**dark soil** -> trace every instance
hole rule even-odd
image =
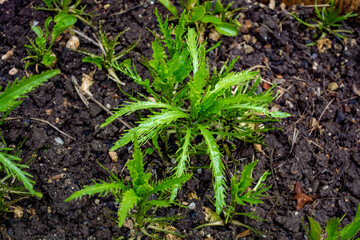
[[[301,218],[312,217],[324,226],[326,220],[347,214],[342,223],[347,224],[354,218],[360,197],[360,113],[359,96],[354,89],[360,89],[360,26],[353,22],[348,22],[343,28],[355,30],[344,42],[330,36],[331,48],[321,53],[316,46],[310,47],[305,46],[311,41],[313,32],[289,17],[278,5],[274,11],[261,4],[238,0],[234,7],[243,7],[241,22],[247,22],[237,37],[222,37],[223,45],[208,55],[214,65],[221,65],[228,58],[240,57],[234,69],[239,70],[254,67],[259,70],[264,81],[278,84],[279,97],[274,106],[293,115],[274,125],[284,130],[274,130],[264,135],[267,146],[263,148],[265,154],[255,150],[254,145],[237,142],[233,157],[245,164],[255,159],[260,160],[255,172],[255,180],[266,170],[273,172],[267,183],[273,185],[264,199],[264,204],[238,210],[255,212],[268,221],[258,222],[240,218],[238,219],[268,234],[264,239],[304,239],[305,232],[301,224]],[[1,219],[1,239],[110,239],[122,236],[127,239],[131,231],[125,227],[119,229],[111,219],[116,208],[111,197],[93,197],[67,203],[63,201],[74,192],[92,183],[92,179],[106,179],[108,174],[97,162],[125,177],[124,165],[131,156],[128,148],[124,147],[117,151],[120,160],[116,163],[111,161],[108,150],[125,129],[117,122],[104,128],[99,127],[109,115],[91,100],[89,109],[83,104],[70,81],[59,75],[31,93],[11,116],[29,117],[47,120],[74,138],[73,140],[63,135],[48,125],[34,120],[12,120],[3,125],[1,131],[8,144],[16,146],[26,139],[21,149],[23,159],[28,159],[35,154],[28,171],[34,176],[36,189],[45,195],[42,199],[28,198],[15,204],[23,209],[23,216],[17,219],[11,212],[6,219]],[[34,37],[30,27],[37,20],[41,27],[50,13],[33,10],[31,6],[41,5],[42,1],[18,0],[9,0],[0,6],[0,56],[13,49],[14,55],[6,60],[0,60],[0,70],[1,86],[25,76],[23,58],[27,55],[23,44],[28,44],[27,36]],[[123,47],[127,46],[136,41],[141,33],[141,41],[132,53],[127,56],[137,63],[141,56],[150,57],[153,36],[146,28],[155,30],[157,24],[153,11],[156,6],[163,15],[167,11],[159,4],[146,4],[131,10],[137,4],[132,1],[86,1],[87,9],[99,15],[93,21],[104,20],[103,29],[113,35],[127,27],[131,28],[120,41]],[[197,207],[193,210],[175,207],[164,210],[160,214],[182,214],[183,218],[172,225],[189,239],[233,239],[245,229],[231,225],[224,227],[208,227],[194,231],[195,227],[205,222],[202,206],[214,209],[210,201],[213,197],[210,171],[194,172],[194,178],[184,185],[179,196],[180,202],[195,203]],[[81,62],[82,55],[63,48],[70,35],[66,34],[53,48],[59,60],[56,67],[70,80],[73,75],[80,81],[82,74],[90,74],[96,68],[91,64]],[[94,76],[95,83],[90,89],[95,99],[112,110],[128,99],[106,75],[104,71],[96,69]],[[305,194],[320,196],[314,201],[297,211],[293,188],[296,182],[301,182]],[[154,175],[161,174],[164,167],[151,155],[145,159]],[[122,78],[126,85],[123,90],[128,93],[143,91],[128,79]],[[81,37],[81,47],[96,53],[96,48]],[[298,15],[305,16],[311,14],[311,8],[297,8]],[[92,30],[79,22],[76,27],[91,36]],[[312,130],[311,121],[314,117],[321,127]],[[146,74],[142,65],[136,64],[141,76]],[[330,83],[337,83],[339,89],[329,90]],[[236,168],[230,160],[227,164],[230,172]],[[123,120],[133,123],[137,117],[131,116]],[[8,73],[13,68],[20,70],[13,76]],[[64,145],[54,141],[56,137],[62,138]],[[125,10],[130,10],[120,15],[110,15]],[[251,235],[245,239],[258,239],[259,237]],[[58,179],[51,179],[60,174],[64,174]],[[108,2],[110,6],[106,11],[104,7]],[[30,72],[35,73],[35,69],[30,67]]]

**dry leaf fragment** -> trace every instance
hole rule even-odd
[[[326,49],[331,49],[331,40],[327,38],[322,38],[324,39],[319,39],[317,42],[317,47],[320,53],[322,53],[326,51]]]
[[[296,209],[299,210],[307,203],[309,202],[313,202],[314,200],[318,198],[319,197],[315,195],[311,195],[309,196],[303,193],[300,182],[296,182],[295,187],[295,191],[296,195],[291,198],[293,200],[297,200],[297,204]]]
[[[261,153],[265,156],[267,156],[263,149],[262,150],[262,145],[260,144],[256,144],[255,142],[254,146],[256,151],[257,151]]]
[[[266,82],[264,82],[262,87],[264,87],[262,88],[266,90],[270,89],[270,85]]]
[[[17,218],[22,218],[23,216],[24,211],[23,210],[20,206],[12,206],[15,220]]]
[[[179,237],[170,233],[167,233],[165,237],[166,240],[181,240],[183,239]],[[164,228],[166,229],[165,230],[172,232],[176,232],[179,230],[172,226],[168,226]]]
[[[360,95],[360,91],[354,83],[352,87],[354,92],[354,93],[358,95],[359,97]]]
[[[251,233],[252,232],[248,229],[240,233],[236,236],[236,240],[240,239],[238,238],[243,238],[250,235]]]
[[[92,95],[89,89],[91,85],[92,85],[94,81],[92,75],[93,74],[87,75],[88,74],[83,74],[81,87],[80,88],[82,91],[90,96],[92,96]]]

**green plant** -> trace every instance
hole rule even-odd
[[[354,239],[355,235],[360,232],[360,205],[359,203],[356,215],[353,221],[344,227],[345,228],[340,229],[340,221],[344,218],[346,214],[340,219],[338,218],[330,219],[326,224],[325,230],[325,234],[322,233],[323,231],[319,223],[314,220],[313,218],[309,217],[309,222],[310,228],[306,227],[303,220],[303,226],[309,239],[312,240],[318,240],[322,239],[327,240],[347,240]],[[355,238],[359,240],[360,238]]]
[[[313,37],[317,38],[321,32],[320,39],[325,38],[328,34],[332,34],[341,39],[346,38],[340,33],[352,33],[352,31],[340,29],[337,28],[341,26],[340,22],[348,19],[349,18],[357,16],[357,13],[353,13],[351,12],[344,15],[340,15],[340,9],[335,6],[337,0],[331,0],[328,2],[329,6],[328,8],[324,6],[321,10],[319,9],[316,0],[315,3],[315,10],[317,19],[312,19],[313,23],[309,23],[304,21],[294,14],[292,13],[288,13],[292,16],[298,21],[306,26],[310,28],[317,29],[317,34]]]
[[[148,213],[152,208],[165,207],[170,206],[170,202],[166,200],[163,193],[172,188],[173,185],[178,184],[182,184],[192,177],[189,175],[184,175],[180,177],[170,178],[157,183],[151,179],[151,173],[146,173],[144,167],[143,156],[136,140],[135,139],[133,158],[126,165],[129,171],[131,179],[131,183],[126,184],[124,180],[119,178],[109,171],[110,175],[110,183],[101,180],[98,182],[94,181],[94,185],[90,186],[86,186],[81,190],[72,194],[72,195],[64,201],[67,202],[79,198],[85,195],[89,195],[90,197],[95,194],[99,194],[99,196],[105,196],[110,193],[114,195],[116,202],[120,203],[120,207],[117,213],[118,217],[118,224],[121,228],[126,218],[130,217],[134,218],[136,229],[140,229],[144,234],[151,237],[151,235],[145,230],[145,224],[150,223],[160,222],[168,219],[166,217],[162,218],[154,218]],[[129,211],[135,207],[136,205],[136,214],[129,214]],[[151,225],[151,229],[162,230]],[[157,196],[156,200],[153,196]],[[169,219],[174,219],[172,216]]]
[[[72,15],[79,19],[80,20],[93,27],[91,20],[93,16],[91,13],[87,13],[84,11],[87,5],[80,7],[81,3],[81,0],[76,0],[73,5],[70,5],[72,1],[73,0],[43,0],[46,6],[47,7],[33,7],[37,10],[48,11],[52,11],[58,13],[63,12],[67,14],[68,15]]]
[[[96,42],[97,46],[101,49],[102,55],[100,56],[84,51],[79,51],[84,54],[88,56],[82,59],[83,62],[89,62],[94,64],[101,69],[105,68],[108,73],[110,78],[121,85],[125,85],[119,78],[114,70],[113,65],[114,63],[135,48],[140,39],[140,38],[133,44],[116,54],[116,47],[120,44],[118,40],[123,33],[129,29],[125,29],[119,33],[111,40],[108,37],[106,33],[102,31],[100,25],[98,36],[98,38]]]
[[[31,29],[36,33],[37,37],[34,42],[31,38],[27,37],[31,44],[32,45],[24,45],[27,49],[28,56],[22,60],[28,60],[25,65],[25,71],[31,64],[41,64],[48,68],[52,68],[56,61],[56,57],[51,50],[52,46],[57,38],[66,30],[70,27],[76,23],[76,19],[73,15],[68,15],[64,12],[61,12],[54,17],[55,24],[50,34],[49,26],[52,21],[52,17],[48,17],[45,22],[45,32],[38,26],[31,26]],[[47,42],[48,36],[51,39],[49,45]]]
[[[229,3],[226,7],[223,6],[220,0],[215,1],[206,1],[201,5],[198,0],[190,0],[184,1],[180,0],[180,4],[183,9],[187,14],[186,20],[187,24],[195,24],[197,32],[203,32],[208,25],[215,28],[217,32],[226,36],[237,36],[240,25],[236,19],[240,16],[234,13],[240,10],[240,9],[229,10],[233,3]],[[161,4],[167,8],[172,14],[174,18],[178,19],[179,15],[178,11],[176,7],[170,3],[170,0],[159,0]],[[215,7],[211,10],[213,5]]]
[[[266,187],[264,183],[268,175],[270,175],[269,171],[264,172],[258,180],[256,184],[253,188],[250,188],[254,179],[252,177],[252,173],[258,161],[255,161],[251,163],[244,166],[241,174],[236,174],[232,177],[231,182],[231,198],[230,205],[226,206],[226,209],[224,209],[224,217],[220,217],[214,213],[210,211],[209,214],[211,214],[210,219],[213,220],[209,223],[204,224],[197,227],[198,228],[209,226],[224,226],[227,224],[233,224],[239,226],[245,227],[256,233],[260,235],[261,233],[257,230],[236,220],[235,217],[239,215],[246,216],[258,220],[263,220],[258,217],[252,212],[248,213],[236,212],[236,206],[238,205],[243,206],[247,204],[254,205],[263,203],[259,198],[266,195],[262,194],[267,191],[271,186]]]
[[[136,83],[144,87],[151,96],[151,98],[141,95],[144,99],[130,102],[118,109],[101,127],[108,125],[117,118],[141,110],[149,110],[152,114],[138,121],[139,125],[125,133],[121,139],[117,141],[111,149],[113,151],[135,140],[134,132],[139,134],[139,143],[143,144],[151,139],[154,145],[160,151],[158,140],[160,136],[163,143],[167,144],[170,135],[175,135],[180,146],[176,154],[177,164],[172,175],[180,177],[186,173],[190,154],[204,153],[205,148],[211,161],[210,166],[213,173],[213,182],[216,210],[219,215],[225,206],[226,184],[222,154],[219,145],[223,140],[236,138],[242,141],[260,142],[259,132],[270,130],[261,123],[268,121],[275,121],[279,118],[289,116],[289,114],[281,112],[270,112],[267,108],[274,98],[271,90],[260,93],[256,93],[260,79],[257,72],[244,71],[240,72],[229,72],[237,60],[231,62],[229,66],[223,66],[221,70],[214,69],[212,75],[204,54],[217,46],[205,50],[206,43],[199,45],[195,30],[186,28],[185,14],[180,17],[179,25],[175,28],[168,26],[168,17],[163,24],[161,18],[155,10],[163,40],[155,35],[155,40],[152,44],[153,52],[153,59],[144,63],[148,68],[153,79],[151,85],[149,79],[144,80],[138,75],[134,66],[127,60],[119,64],[114,64],[116,68],[133,79]],[[175,198],[180,185],[176,185],[173,190],[171,200]],[[198,142],[192,140],[197,136]],[[174,37],[170,36],[174,32]]]
[[[14,150],[11,148],[7,147],[6,143],[0,132],[0,135],[2,140],[2,144],[0,144],[0,172],[4,172],[5,176],[0,181],[0,200],[4,194],[13,193],[19,194],[24,192],[16,188],[9,187],[6,182],[10,177],[18,179],[23,184],[30,194],[38,197],[42,197],[41,193],[36,192],[33,188],[34,181],[30,179],[33,176],[22,170],[29,167],[28,166],[20,163],[21,159],[16,155],[10,153]],[[12,84],[8,84],[4,91],[0,93],[0,127],[9,113],[22,102],[16,100],[27,96],[23,95],[26,94],[36,87],[41,85],[44,82],[58,74],[60,70],[50,70],[37,75],[33,75],[27,78],[23,78],[20,82],[18,79]],[[0,204],[5,207],[4,200]]]

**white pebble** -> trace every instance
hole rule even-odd
[[[18,69],[14,67],[15,68],[13,68],[9,71],[9,75],[12,75],[13,76],[17,74],[18,73]]]
[[[73,36],[67,41],[66,46],[66,48],[73,50],[77,50],[80,44],[79,38],[77,36]]]
[[[195,208],[196,206],[197,205],[193,202],[189,204],[188,207],[190,210],[196,209]]]
[[[55,139],[54,139],[58,144],[63,145],[64,144],[63,140],[59,137],[55,137]]]

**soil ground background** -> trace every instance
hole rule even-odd
[[[261,205],[238,209],[242,211],[255,211],[267,221],[257,222],[240,218],[238,219],[268,234],[264,239],[304,239],[304,230],[301,224],[301,218],[310,216],[324,225],[327,219],[347,214],[341,223],[346,224],[353,220],[360,198],[360,107],[359,103],[360,75],[360,25],[355,22],[346,22],[343,27],[355,31],[343,42],[330,36],[330,46],[326,50],[305,46],[311,41],[313,32],[288,16],[288,8],[282,10],[278,4],[274,10],[256,2],[248,1],[236,1],[233,7],[242,7],[241,23],[245,23],[237,37],[221,37],[222,45],[216,50],[209,53],[210,64],[220,66],[228,59],[240,58],[234,69],[238,71],[253,67],[260,72],[264,81],[277,84],[276,90],[281,93],[273,106],[293,115],[274,125],[284,130],[274,130],[264,135],[267,146],[263,147],[264,153],[256,151],[253,145],[237,142],[232,156],[241,162],[237,167],[230,161],[226,163],[230,172],[255,159],[260,160],[255,172],[255,180],[267,169],[273,173],[268,179],[268,183],[273,185]],[[1,232],[0,239],[110,239],[122,236],[127,240],[130,230],[125,227],[119,229],[109,216],[116,210],[112,197],[93,197],[67,203],[63,202],[70,194],[92,183],[92,179],[105,179],[108,175],[97,162],[126,177],[127,172],[122,169],[131,155],[126,147],[117,150],[119,160],[116,164],[109,157],[108,150],[119,137],[123,128],[119,122],[104,128],[99,127],[109,115],[92,101],[89,109],[84,106],[70,81],[59,75],[31,93],[11,116],[29,117],[47,120],[76,139],[68,138],[44,123],[26,119],[9,121],[3,125],[1,131],[8,144],[16,146],[26,139],[21,149],[23,160],[35,155],[28,170],[36,179],[36,189],[44,194],[43,199],[29,198],[15,204],[24,210],[21,219],[10,213],[7,219],[0,219]],[[138,2],[126,1],[86,0],[87,10],[98,14],[93,21],[104,20],[103,29],[113,36],[126,27],[130,28],[121,39],[122,46],[127,46],[136,41],[141,33],[141,40],[133,52],[126,56],[136,63],[140,73],[144,77],[145,69],[138,61],[141,55],[148,57],[152,55],[151,43],[154,37],[147,29],[155,30],[157,25],[153,11],[156,6],[164,16],[167,12],[160,4],[147,2],[137,7]],[[37,11],[30,7],[43,4],[41,0],[9,0],[0,6],[0,56],[13,49],[14,55],[6,60],[0,60],[0,85],[4,86],[16,78],[25,76],[24,63],[20,60],[27,55],[23,44],[29,44],[26,36],[35,37],[29,26],[37,20],[42,27],[46,18],[53,13]],[[213,197],[210,172],[205,169],[201,172],[194,172],[194,178],[184,185],[179,196],[180,202],[195,203],[197,207],[193,210],[174,207],[163,210],[162,214],[182,214],[184,218],[172,224],[188,239],[236,239],[237,234],[246,229],[232,226],[193,229],[205,221],[202,206],[214,209],[210,201]],[[56,66],[70,79],[74,75],[79,81],[83,74],[94,72],[94,84],[90,89],[95,99],[112,110],[128,99],[107,76],[105,72],[88,63],[81,63],[82,54],[68,50],[64,46],[70,35],[66,34],[53,47],[59,61]],[[291,200],[295,182],[301,182],[305,194],[320,196],[315,201],[297,210],[295,201]],[[159,174],[167,167],[152,156],[146,158],[148,167],[154,175]],[[122,89],[128,93],[143,92],[133,82],[122,76],[126,86]],[[96,52],[96,48],[81,37],[80,47]],[[296,11],[300,16],[310,16],[312,9],[298,7]],[[79,21],[75,26],[90,35],[92,30]],[[136,116],[131,115],[123,120],[132,123],[136,122]],[[311,131],[314,117],[320,127]],[[13,67],[18,69],[16,76],[8,73]],[[328,89],[335,82],[339,88],[332,91]],[[64,145],[54,141],[56,137],[62,138]],[[260,239],[256,236],[250,235],[243,239]],[[123,10],[130,10],[123,14],[110,16]],[[63,174],[60,179],[50,180],[58,174]],[[105,4],[110,4],[110,8],[104,9]],[[33,67],[28,72],[36,72]],[[200,161],[193,165],[203,165]],[[208,44],[213,45],[211,38]]]

